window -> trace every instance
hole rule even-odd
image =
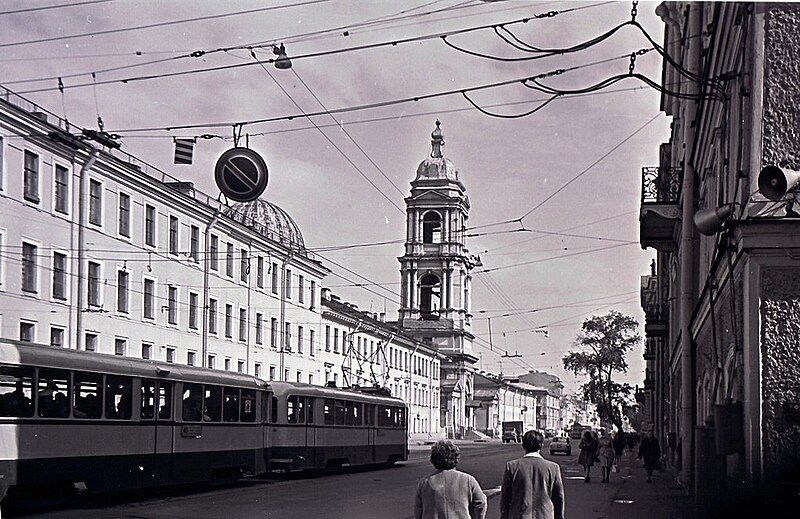
[[[36,261],[38,247],[29,243],[23,242],[22,247],[22,266],[21,270],[22,274],[22,289],[24,292],[37,293],[37,259]]]
[[[218,270],[218,237],[213,234],[210,235],[209,252],[209,257],[210,269],[214,270]]]
[[[269,380],[275,380],[276,370],[275,366],[270,366],[269,371]]]
[[[301,354],[303,353],[303,333],[304,331],[303,326],[298,326],[297,331],[297,351],[300,355]]]
[[[239,308],[239,341],[246,342],[247,334],[247,309],[243,308]]]
[[[70,372],[65,370],[40,368],[38,374],[37,401],[38,399],[38,416],[45,418],[65,418],[69,417],[70,409]]]
[[[20,321],[19,326],[19,340],[26,342],[36,342],[36,325],[33,323],[27,323],[24,321]]]
[[[262,367],[260,363],[255,363],[254,366],[254,376],[258,378],[262,377],[261,376],[261,367]]]
[[[346,411],[345,402],[341,400],[334,400],[334,407],[335,425],[344,425],[346,420]]]
[[[222,404],[222,387],[216,386],[209,386],[204,386],[203,411],[203,421],[208,422],[220,422],[221,418]]]
[[[300,275],[298,275],[298,303],[303,304],[304,302],[304,276]]]
[[[240,261],[240,277],[241,281],[246,282],[248,278],[250,268],[249,264],[248,251],[245,249],[240,249],[241,258]]]
[[[263,315],[260,313],[256,313],[256,318],[255,343],[259,345],[263,344]]]
[[[145,244],[154,248],[156,244],[156,208],[146,203],[145,208]]]
[[[110,375],[106,375],[106,384],[105,393],[106,397],[105,406],[105,417],[108,419],[130,419],[132,415],[132,379],[128,377]]]
[[[323,421],[325,425],[335,425],[334,410],[334,400],[330,399],[325,399],[323,403]]]
[[[286,299],[291,299],[291,284],[292,272],[290,269],[286,269],[284,283],[285,288],[284,292]]]
[[[309,353],[311,356],[315,356],[316,345],[315,344],[315,330],[311,329],[309,331]]]
[[[55,165],[54,180],[54,210],[63,214],[68,214],[69,210],[69,189],[70,185],[69,170],[65,167],[58,164]]]
[[[339,330],[336,328],[334,328],[334,332],[333,336],[334,340],[334,350],[333,348],[334,353],[338,353],[339,351]]]
[[[52,298],[60,300],[66,300],[66,292],[67,288],[66,275],[66,255],[58,252],[53,252],[53,267]]]
[[[313,310],[314,308],[315,310],[316,288],[316,284],[314,280],[310,281],[310,303],[309,308]]]
[[[32,417],[34,413],[33,391],[34,369],[30,367],[6,366],[0,366],[0,416],[5,417]]]
[[[233,277],[234,272],[233,261],[234,251],[233,253],[234,248],[232,243],[226,243],[226,275],[229,277]]]
[[[88,265],[87,303],[91,307],[100,307],[100,264],[89,260]]]
[[[156,381],[143,379],[141,382],[140,417],[143,420],[151,420],[155,418]]]
[[[282,346],[286,350],[291,351],[291,327],[290,322],[284,322],[284,342]],[[284,379],[287,380],[289,379]]]
[[[229,358],[225,358],[224,361],[224,370],[226,371],[230,371],[231,365],[231,359]]]
[[[170,216],[169,219],[169,253],[173,255],[177,255],[179,247],[179,222],[178,218],[174,216]]]
[[[118,232],[121,236],[130,237],[130,207],[131,201],[130,196],[124,193],[120,192],[118,196]]]
[[[238,360],[237,363],[237,372],[240,373],[244,373],[245,371],[245,362],[241,360]]]
[[[326,325],[325,330],[325,349],[326,353],[331,351],[331,329],[330,325]]]
[[[271,266],[271,289],[273,294],[278,294],[279,287],[278,286],[279,281],[277,263],[273,262]]]
[[[233,324],[232,325],[233,314],[232,316],[233,310],[233,304],[225,304],[225,337],[232,338],[233,334],[232,328]]]
[[[342,354],[346,354],[348,345],[347,344],[347,333],[344,331],[342,331]]]
[[[63,328],[55,327],[51,327],[50,334],[50,345],[54,347],[65,347],[64,341],[65,331]]]
[[[209,322],[208,326],[210,334],[217,334],[217,300],[209,297],[209,303],[208,316]]]
[[[270,415],[270,419],[271,423],[277,423],[278,413],[278,401],[277,397],[273,396],[271,399]]]
[[[176,349],[172,347],[167,347],[166,350],[166,362],[169,363],[174,363],[175,361],[175,355]]]
[[[129,308],[128,299],[129,275],[127,271],[117,271],[117,311],[121,313],[129,313]]]
[[[187,353],[187,365],[190,366],[195,366],[196,364],[196,352],[190,351],[188,352]]]
[[[182,411],[181,415],[183,421],[201,421],[203,417],[202,402],[203,404],[203,388],[201,384],[183,383],[182,406]]]
[[[141,348],[141,355],[142,359],[148,360],[152,358],[152,345],[147,343],[142,343]]]
[[[190,229],[190,256],[193,261],[198,262],[199,260],[199,227],[191,224]]]
[[[278,334],[278,322],[276,318],[271,318],[271,348],[277,348]]]
[[[240,407],[239,403],[240,399],[240,392],[238,388],[225,387],[223,390],[223,422],[239,422]]]
[[[285,381],[289,381],[289,375],[290,371],[287,367],[286,369],[284,369],[283,379],[281,380]]]
[[[441,217],[439,213],[435,211],[428,211],[423,217],[423,243],[430,244],[440,243],[442,240],[442,226]]]
[[[143,316],[147,319],[154,319],[155,291],[155,282],[150,279],[144,279],[143,302]]]
[[[241,403],[240,420],[243,422],[255,422],[256,416],[256,394],[255,390],[249,389],[241,389]]]
[[[98,343],[98,337],[96,333],[90,332],[85,333],[85,341],[84,346],[86,351],[96,351]]]
[[[302,381],[302,371],[298,370],[297,369],[296,376],[296,382],[301,383]]]
[[[39,197],[39,156],[31,151],[25,150],[24,155],[24,188],[23,195],[25,200],[38,204],[40,200]]]
[[[89,223],[100,226],[102,223],[102,184],[96,180],[90,179],[89,184]]]
[[[198,301],[199,297],[197,293],[189,292],[189,310],[188,323],[189,329],[196,330],[198,329],[197,315],[198,305]]]
[[[178,313],[177,306],[178,288],[174,286],[170,285],[168,288],[168,320],[169,324],[177,325]]]
[[[260,256],[257,259],[257,288],[264,288],[264,258]]]
[[[127,341],[128,340],[116,338],[118,339],[115,339],[115,355],[124,356],[126,353],[127,345]]]
[[[206,367],[210,369],[214,369],[215,365],[215,355],[211,354],[210,353],[207,357],[207,362]]]
[[[103,390],[103,375],[92,373],[75,372],[73,375],[73,417],[83,419],[96,419],[101,418],[102,414]]]

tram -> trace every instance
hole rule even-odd
[[[407,461],[408,446],[407,439],[407,409],[403,401],[397,398],[366,393],[359,391],[307,385],[298,383],[271,381],[270,386],[273,392],[271,406],[269,459],[270,469],[294,470],[330,468],[334,467],[378,464],[391,465],[398,461]]]
[[[266,470],[264,423],[269,400],[269,386],[258,378],[240,374],[1,340],[0,345],[0,499],[11,489],[26,495],[45,489],[47,496],[72,491],[106,492],[164,485],[185,484],[261,473]]]

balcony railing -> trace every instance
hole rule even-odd
[[[642,168],[642,204],[652,203],[663,204],[670,204],[677,203],[680,195],[682,176],[682,169],[669,167],[648,166]]]

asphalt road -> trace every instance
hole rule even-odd
[[[427,450],[415,448],[407,462],[388,469],[348,471],[316,477],[294,476],[288,479],[250,479],[226,488],[172,491],[168,494],[145,494],[114,498],[116,502],[81,501],[70,506],[23,514],[25,518],[158,519],[203,519],[270,518],[293,519],[323,518],[338,519],[406,519],[412,517],[414,492],[418,480],[433,471],[427,459]],[[560,463],[566,488],[567,518],[586,518],[619,517],[613,509],[620,504],[613,502],[623,487],[623,474],[614,474],[612,484],[599,484],[599,471],[597,467],[591,484],[583,483],[582,468],[576,464],[577,448],[574,444],[572,456],[550,456],[546,445],[543,451],[545,457]],[[489,497],[488,519],[499,518],[499,492],[505,462],[523,454],[520,444],[502,444],[493,442],[464,444],[459,469],[474,475]]]

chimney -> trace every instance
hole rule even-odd
[[[325,300],[329,300],[330,298],[331,292],[329,288],[326,288],[322,287],[320,295],[321,299]]]
[[[186,195],[191,196],[193,195],[194,187],[192,182],[186,181],[180,181],[176,182],[166,182],[166,185],[179,192]]]
[[[385,322],[386,313],[385,312],[381,312],[379,315],[379,321],[384,322]]]

